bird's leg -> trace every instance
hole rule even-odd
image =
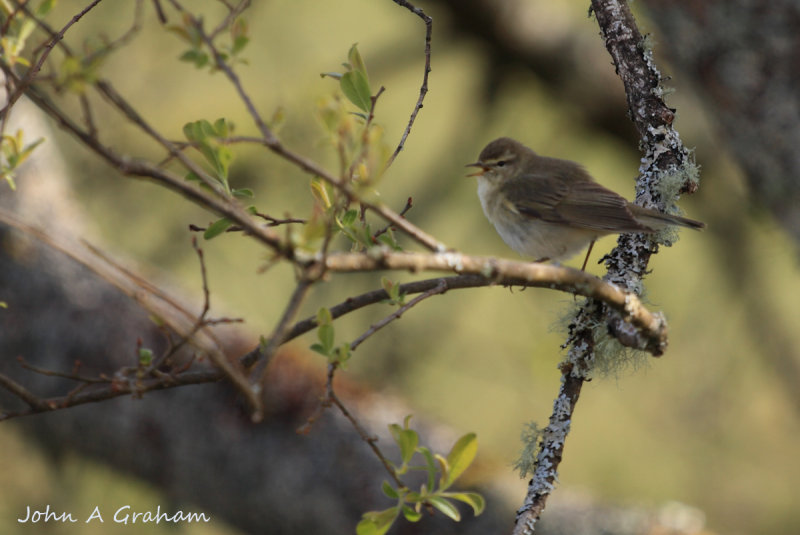
[[[585,259],[582,266],[581,271],[585,271],[591,251],[592,251],[595,241],[596,240],[592,240],[589,245],[588,248]]]

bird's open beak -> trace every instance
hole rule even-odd
[[[466,175],[470,177],[475,176],[481,176],[486,172],[488,168],[481,162],[479,161],[480,162],[471,163],[466,165],[465,167],[475,167],[480,168],[480,170],[473,173]]]

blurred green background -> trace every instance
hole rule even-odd
[[[581,491],[610,503],[653,506],[676,500],[704,510],[710,531],[729,534],[800,533],[798,498],[800,429],[797,406],[786,386],[799,378],[779,380],[771,361],[793,355],[775,355],[771,328],[785,334],[794,348],[800,343],[795,297],[800,294],[795,245],[762,213],[748,204],[746,187],[680,73],[672,73],[678,130],[702,167],[700,193],[679,203],[688,216],[710,223],[705,233],[682,232],[680,242],[653,258],[645,296],[653,309],[665,311],[670,323],[670,350],[644,367],[589,382],[577,408],[560,475],[559,491]],[[479,433],[481,477],[501,482],[514,504],[524,496],[525,483],[511,472],[524,422],[546,423],[558,387],[563,331],[559,318],[573,303],[571,296],[537,289],[485,288],[451,293],[424,303],[358,349],[347,372],[377,389],[404,398],[417,411],[461,431]],[[406,217],[451,247],[470,254],[518,258],[502,242],[481,213],[473,179],[465,178],[464,164],[473,161],[485,143],[503,134],[518,138],[542,154],[578,160],[602,183],[632,199],[639,156],[635,143],[590,127],[572,101],[552,91],[535,73],[519,71],[487,101],[491,61],[480,42],[458,36],[434,2],[419,2],[435,18],[430,92],[405,148],[379,187],[384,202],[399,211],[410,195],[415,205]],[[288,146],[333,167],[336,157],[314,115],[318,101],[336,91],[336,83],[318,74],[338,69],[352,43],[358,42],[374,87],[385,86],[375,111],[389,144],[397,144],[417,96],[423,69],[424,28],[419,19],[390,1],[317,2],[312,0],[279,0],[255,5],[248,13],[251,41],[238,72],[258,108],[266,116],[283,107],[287,120],[279,134]],[[79,198],[96,228],[91,239],[119,257],[134,259],[149,272],[200,298],[200,278],[187,224],[206,225],[213,217],[151,184],[120,179],[60,134],[54,140],[68,152]],[[107,59],[103,72],[152,124],[176,140],[183,124],[198,119],[230,118],[243,136],[255,132],[242,105],[224,79],[176,61],[184,46],[155,22],[152,10],[146,10],[147,23],[136,40]],[[76,457],[56,471],[5,424],[0,449],[19,453],[0,459],[0,517],[3,533],[31,532],[13,520],[27,503],[49,503],[62,510],[90,510],[96,503],[131,503],[142,509],[160,502],[152,490]],[[225,235],[205,244],[214,312],[244,317],[253,335],[269,333],[288,297],[294,275],[284,266],[258,274],[267,254],[248,240]],[[260,147],[241,147],[233,167],[233,186],[254,188],[259,210],[277,216],[308,217],[309,177]],[[586,59],[621,96],[622,88],[583,3],[532,2],[531,30],[541,39],[568,37],[595,47]],[[105,2],[68,33],[73,44],[99,32],[113,37],[126,30],[133,7]],[[379,285],[380,273],[339,277],[315,289],[302,315]],[[350,340],[392,309],[380,305],[337,321],[337,335]],[[142,156],[157,155],[156,147],[120,122],[108,138]],[[110,533],[127,528],[107,524],[98,526],[47,526],[47,533]],[[216,520],[212,527],[180,526],[178,533],[231,534]],[[602,275],[595,261],[614,246],[614,237],[597,244],[589,270]],[[52,20],[67,22],[76,2],[63,2]],[[136,533],[175,533],[175,529],[145,526]],[[405,274],[390,274],[396,281],[418,278]],[[296,343],[306,348],[313,334]],[[747,284],[734,274],[747,272]],[[762,308],[753,312],[753,295]]]

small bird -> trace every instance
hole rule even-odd
[[[481,151],[478,161],[466,166],[480,169],[470,175],[478,178],[478,193],[484,213],[506,243],[518,253],[540,261],[568,259],[588,245],[589,249],[583,265],[584,270],[595,239],[606,235],[621,233],[651,233],[674,225],[697,229],[705,228],[705,223],[632,204],[621,196],[597,183],[582,166],[572,161],[541,156],[517,141],[504,136],[491,142]]]

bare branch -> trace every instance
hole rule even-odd
[[[21,399],[29,405],[31,413],[34,412],[41,412],[50,410],[50,405],[45,401],[39,398],[24,387],[3,374],[0,374],[0,386],[1,386]],[[0,420],[6,419],[5,418],[8,413],[0,412]]]
[[[298,311],[308,292],[316,279],[305,278],[299,281],[279,321],[268,338],[266,344],[261,349],[261,361],[255,375],[259,384],[264,381],[268,363],[271,359],[278,347],[286,341],[286,335],[289,330],[291,322],[294,321]],[[258,412],[252,416],[255,421],[259,421],[264,415]]]
[[[409,121],[403,133],[396,149],[386,163],[384,170],[390,166],[403,149],[417,116],[423,105],[423,101],[428,91],[428,79],[431,68],[431,50],[432,28],[432,18],[424,13],[422,9],[414,6],[406,0],[392,0],[397,4],[408,9],[423,20],[426,26],[425,45],[425,61],[423,79],[418,98],[410,117]]]
[[[49,398],[36,403],[28,409],[0,412],[0,421],[18,417],[68,408],[88,403],[103,401],[130,394],[140,395],[147,392],[189,385],[200,384],[219,381],[225,377],[218,369],[209,369],[207,370],[189,371],[174,375],[163,374],[159,377],[141,379],[135,382],[119,382],[111,386],[100,388],[88,388],[79,393],[72,393],[66,396]],[[0,375],[0,383],[8,389],[4,376]]]
[[[343,253],[329,255],[325,260],[325,269],[331,272],[346,272],[390,269],[417,272],[425,270],[481,275],[486,278],[486,284],[496,283],[542,287],[559,290],[600,300],[622,315],[624,321],[633,325],[641,332],[640,347],[656,356],[663,354],[667,343],[667,333],[666,322],[662,315],[652,313],[645,308],[635,294],[623,291],[616,285],[603,281],[592,275],[568,267],[539,263],[534,263],[465,255],[456,252],[435,254],[393,252],[383,249],[365,254]]]

